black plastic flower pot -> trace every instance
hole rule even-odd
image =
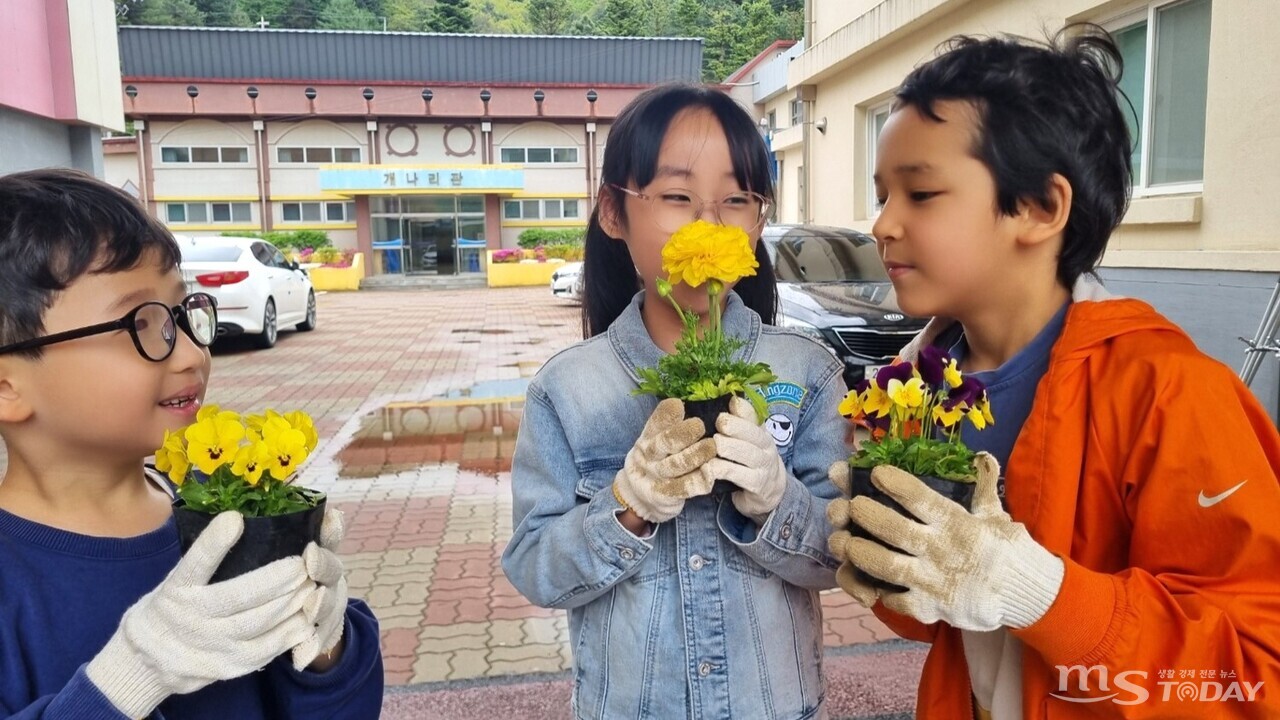
[[[716,432],[716,420],[721,413],[729,412],[731,395],[726,395],[709,400],[693,401],[684,400],[685,418],[697,418],[703,421],[704,427],[704,438],[711,438]]]
[[[698,418],[703,422],[704,428],[703,438],[711,438],[716,432],[716,420],[721,413],[729,412],[729,408],[732,395],[726,395],[709,400],[695,401],[684,401],[685,419]],[[735,485],[725,480],[716,480],[712,490],[713,494],[730,492],[737,489]]]
[[[905,517],[915,520],[914,516],[871,482],[871,468],[850,468],[851,497],[866,496]],[[929,488],[969,510],[976,487],[974,482],[954,480],[931,476],[922,476],[918,478]],[[855,568],[855,574],[859,580],[879,589],[891,592],[904,592],[907,588],[884,581]],[[890,549],[900,552],[905,551],[881,540],[854,522],[850,524],[850,532],[855,537],[865,538]]]
[[[234,578],[280,559],[302,554],[308,543],[319,540],[326,502],[323,495],[314,507],[288,514],[265,517],[244,517],[244,533],[229,552],[212,577],[211,583]],[[179,499],[174,503],[174,513],[178,531],[181,551],[185,553],[214,518],[215,514],[192,510],[186,507],[183,500]]]

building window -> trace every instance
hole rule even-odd
[[[1184,191],[1203,182],[1211,0],[1184,0],[1180,2],[1157,2],[1110,25],[1125,65],[1120,87],[1124,95],[1121,100],[1134,144],[1132,159],[1135,191]]]
[[[545,199],[541,200],[510,200],[504,201],[503,212],[503,218],[510,220],[575,220],[580,218],[580,201],[576,199]]]
[[[802,124],[804,112],[803,102],[800,99],[796,98],[790,101],[791,126],[796,126]]]
[[[500,152],[500,162],[516,164],[573,164],[578,162],[578,147],[503,147]]]
[[[362,159],[361,147],[277,147],[277,162],[283,164],[301,164],[360,163]]]
[[[355,210],[353,202],[286,202],[281,205],[283,222],[334,223],[342,223],[355,222]]]
[[[777,109],[768,111],[767,120],[767,127],[770,132],[773,132],[777,130]]]
[[[875,189],[874,177],[877,159],[877,152],[878,140],[891,111],[891,105],[887,104],[867,110],[867,148],[866,152],[867,168],[865,179],[867,190],[867,218],[873,217],[879,213],[879,207]]]
[[[252,223],[251,204],[247,202],[186,202],[184,203],[166,203],[166,222],[171,223],[185,223],[189,224],[204,223]]]
[[[161,146],[161,162],[167,164],[202,163],[248,164],[248,148],[231,146],[222,147],[212,146]]]

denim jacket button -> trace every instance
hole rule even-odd
[[[690,557],[688,562],[690,567],[693,571],[700,571],[705,566],[706,562],[704,558],[697,554],[695,554]]]
[[[792,529],[790,523],[784,524],[780,531],[780,535],[783,540],[789,540],[792,534]]]
[[[628,561],[633,560],[635,556],[634,550],[626,547],[622,547],[619,552],[621,559]]]
[[[698,667],[698,672],[700,676],[705,677],[709,675],[712,669],[712,665],[708,662],[702,662]]]

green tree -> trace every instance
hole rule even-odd
[[[531,32],[527,17],[527,10],[524,0],[470,0],[473,20],[473,32],[489,34],[527,34]]]
[[[147,0],[140,8],[135,24],[144,25],[166,25],[199,27],[205,25],[205,17],[192,0]]]
[[[381,22],[368,10],[360,7],[355,0],[329,0],[321,11],[317,27],[327,29],[376,30],[381,28]]]
[[[676,36],[691,37],[700,36],[706,26],[704,8],[702,3],[697,0],[677,0],[672,12],[673,31]]]
[[[736,71],[740,65],[760,50],[757,50],[744,58],[745,50],[743,21],[745,17],[740,6],[734,5],[711,11],[704,40],[704,80],[708,82],[720,82]]]
[[[288,0],[281,18],[281,27],[304,29],[311,29],[316,27],[320,14],[320,0]]]
[[[207,25],[213,27],[226,27],[234,25],[236,5],[236,0],[195,0],[196,7],[203,13]]]
[[[427,29],[431,6],[424,0],[385,0],[383,7],[384,13],[387,18],[388,29],[394,31],[401,31],[418,32]]]
[[[748,0],[741,5],[745,23],[737,52],[731,53],[746,62],[762,51],[778,38],[778,29],[777,16],[769,0]]]
[[[673,10],[671,0],[641,0],[642,17],[646,20],[644,27],[644,33],[652,37],[665,37],[673,34]]]
[[[597,31],[603,35],[619,37],[638,37],[643,35],[645,27],[641,6],[637,0],[603,0],[597,24]]]
[[[436,32],[460,34],[473,32],[474,26],[469,0],[436,0],[436,4],[432,10],[428,21],[431,30]]]
[[[286,5],[286,0],[237,0],[237,9],[250,24],[255,24],[262,20],[270,23],[270,27],[290,27],[282,21]]]
[[[559,35],[565,33],[568,29],[572,18],[570,10],[562,0],[529,0],[526,9],[528,22],[531,30],[534,34],[545,35]]]

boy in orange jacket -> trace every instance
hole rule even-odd
[[[1229,369],[1199,351],[1185,333],[1141,301],[1110,296],[1091,276],[1125,211],[1131,186],[1130,141],[1116,83],[1122,58],[1110,38],[1095,27],[1068,27],[1047,47],[1015,39],[955,38],[945,53],[914,70],[902,84],[878,145],[875,184],[881,211],[872,231],[904,311],[935,319],[901,354],[912,362],[926,345],[946,350],[987,385],[997,424],[963,440],[980,453],[975,499],[969,512],[894,467],[876,468],[872,481],[913,514],[909,520],[864,497],[833,501],[831,549],[842,562],[839,583],[900,635],[932,644],[919,688],[917,714],[923,718],[1275,718],[1280,709],[1280,436],[1259,403]],[[854,568],[908,589],[898,593],[877,590],[856,578]],[[851,520],[902,552],[849,536]],[[848,492],[847,465],[833,466],[831,479]]]

